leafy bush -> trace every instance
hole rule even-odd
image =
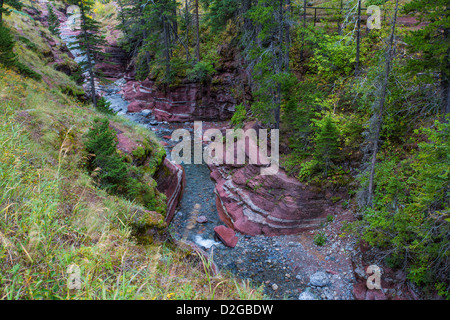
[[[300,181],[303,181],[307,179],[315,173],[318,163],[316,159],[312,159],[312,160],[305,162],[301,164],[301,168],[299,171],[298,176],[297,176]]]

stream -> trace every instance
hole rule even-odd
[[[300,292],[311,292],[318,299],[353,299],[352,290],[354,281],[351,270],[351,264],[348,258],[340,254],[339,247],[337,253],[326,247],[316,249],[312,243],[312,232],[290,236],[267,237],[261,236],[251,237],[237,233],[238,243],[235,248],[229,248],[214,239],[214,226],[223,225],[219,218],[216,207],[215,185],[210,176],[210,171],[206,164],[198,165],[183,165],[186,175],[186,185],[183,197],[169,229],[175,238],[189,240],[208,252],[221,271],[227,271],[244,280],[249,280],[256,286],[264,285],[264,292],[270,299],[299,299]],[[128,103],[120,93],[127,80],[122,78],[111,84],[105,85],[97,85],[100,93],[111,103],[111,107],[119,116],[123,116],[153,132],[165,146],[168,158],[175,143],[167,139],[175,129],[183,128],[193,132],[193,123],[176,123],[158,122],[148,110],[138,113],[128,113]],[[74,42],[76,33],[73,28],[79,15],[73,14],[60,26],[61,37],[68,47]],[[328,269],[336,270],[336,274],[330,272],[330,280],[333,289],[310,286],[310,276],[316,272]],[[224,126],[219,122],[203,122],[204,129]],[[78,63],[85,59],[79,51],[69,48]],[[202,223],[197,222],[196,218],[202,216],[206,218]],[[351,246],[345,248],[351,251]]]

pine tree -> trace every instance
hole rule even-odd
[[[5,4],[17,10],[22,10],[20,9],[24,6],[23,5],[20,1],[16,0],[0,0],[0,24],[2,24],[2,18],[3,14],[8,15],[10,14],[10,9],[2,7],[5,5],[3,4]]]
[[[324,123],[317,135],[316,141],[315,156],[318,161],[318,165],[323,165],[325,169],[324,172],[324,176],[327,176],[329,171],[330,167],[334,160],[338,158],[339,138],[339,133],[330,115],[324,119]]]
[[[47,4],[48,12],[48,23],[50,32],[54,35],[59,36],[60,36],[59,25],[59,20],[55,13],[51,4],[49,3]]]
[[[157,70],[162,71],[160,79],[165,83],[169,83],[173,80],[172,67],[171,63],[173,55],[173,50],[175,45],[175,41],[182,42],[177,33],[178,25],[176,13],[176,9],[178,5],[176,1],[172,0],[162,0],[144,6],[142,10],[142,19],[140,22],[140,27],[143,37],[140,51],[145,53],[148,67],[153,66]],[[150,58],[151,53],[153,56],[152,62]],[[159,69],[163,66],[163,70]]]
[[[443,116],[450,113],[450,40],[449,35],[450,23],[449,4],[448,0],[437,0],[433,1],[425,0],[414,0],[404,5],[403,11],[407,14],[418,14],[419,21],[428,23],[419,29],[410,33],[405,40],[409,45],[410,51],[420,53],[420,57],[408,60],[410,71],[414,73],[427,71],[438,72],[440,76],[441,98],[441,112]]]
[[[92,155],[89,162],[89,171],[94,172],[98,172],[96,176],[100,186],[111,192],[117,192],[120,185],[124,183],[127,177],[127,167],[120,157],[117,151],[117,141],[115,129],[110,128],[108,119],[96,119],[87,135],[87,139],[85,143],[86,149],[89,154]]]
[[[10,33],[9,29],[5,26],[1,24],[0,25],[0,64],[4,65],[6,67],[10,67],[16,65],[17,59],[17,57],[13,50],[15,42],[14,39]]]
[[[200,49],[200,30],[199,11],[199,5],[198,0],[195,0],[195,7],[196,33],[196,56],[197,62],[200,62],[201,58]]]
[[[254,4],[246,14],[255,28],[252,39],[248,38],[245,50],[247,54],[247,61],[250,67],[254,82],[254,96],[256,101],[252,107],[255,114],[260,117],[263,121],[272,125],[276,129],[280,129],[281,103],[284,95],[293,77],[289,70],[290,16],[291,13],[289,0],[280,0],[276,1],[266,0],[261,0]]]
[[[357,21],[357,27],[356,48],[356,52],[355,71],[355,76],[358,76],[360,72],[360,52],[361,32],[361,0],[358,0],[358,4]]]
[[[102,49],[106,44],[106,42],[100,33],[100,23],[94,20],[90,14],[91,9],[94,3],[92,0],[75,0],[74,4],[78,5],[80,8],[81,30],[80,34],[76,36],[76,40],[72,46],[72,48],[80,50],[86,58],[83,61],[79,63],[82,70],[88,74],[88,79],[90,83],[91,91],[91,98],[95,107],[97,107],[97,101],[95,85],[95,78],[101,78],[102,74],[95,69],[95,65],[96,61],[99,56],[106,56]]]

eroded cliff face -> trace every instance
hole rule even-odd
[[[183,195],[186,184],[186,176],[183,167],[174,163],[166,158],[160,166],[154,177],[157,183],[157,190],[165,194],[167,199],[167,207],[166,216],[165,220],[167,224],[170,224],[175,214],[176,209],[180,202]]]
[[[238,83],[242,83],[243,77],[239,70],[237,58],[234,49],[227,45],[223,45],[218,49],[220,54],[221,59],[217,64],[217,72],[209,83],[204,83],[194,82],[184,79],[178,85],[162,86],[157,84],[154,79],[147,79],[143,81],[137,81],[135,78],[136,74],[132,63],[129,67],[125,75],[127,82],[123,90],[124,97],[130,104],[128,110],[131,113],[140,112],[143,110],[152,110],[155,116],[157,121],[178,122],[190,122],[198,120],[209,121],[221,121],[231,119],[235,111],[235,107],[241,98],[249,98],[248,93],[245,97],[245,86],[243,90],[243,97],[236,97],[232,89],[237,87]]]
[[[98,63],[96,64],[96,68],[103,73],[104,77],[111,81],[115,81],[124,77],[126,71],[126,67],[128,62],[128,56],[126,52],[121,48],[117,45],[116,41],[112,40],[108,42],[108,47],[104,48],[105,57],[98,57]]]
[[[324,193],[301,183],[293,177],[289,177],[284,170],[280,169],[276,175],[261,175],[262,164],[249,164],[249,146],[246,145],[246,165],[209,165],[211,172],[211,177],[216,183],[216,203],[218,212],[222,221],[229,227],[244,234],[255,236],[260,235],[272,236],[297,234],[303,231],[317,228],[326,220],[326,216],[331,213],[332,208]],[[253,122],[246,125],[244,130],[253,129],[257,132],[260,128],[258,124]]]
[[[214,121],[229,120],[232,116],[235,110],[236,100],[228,93],[223,90],[215,90],[211,93],[211,89],[201,84],[187,82],[173,87],[159,88],[152,80],[138,81],[129,78],[123,90],[124,97],[130,104],[128,108],[128,112],[133,113],[151,109],[157,121],[178,122],[190,122],[199,120],[208,121]]]

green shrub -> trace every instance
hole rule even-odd
[[[157,184],[148,171],[147,167],[142,165],[150,155],[149,150],[139,147],[131,154],[137,158],[137,163],[129,163],[126,156],[121,156],[117,150],[117,142],[116,131],[111,128],[107,119],[101,119],[97,118],[86,136],[85,147],[89,155],[87,168],[91,174],[98,183],[100,188],[104,189],[110,193],[119,195],[131,201],[135,201],[141,204],[146,208],[164,215],[166,210],[165,196],[157,191]]]
[[[16,62],[16,66],[20,74],[38,81],[42,79],[42,75],[38,73],[26,65],[22,63],[18,62]]]
[[[211,63],[207,61],[200,61],[190,70],[187,71],[187,76],[189,80],[194,81],[205,82],[209,82],[211,79],[211,77],[216,71]]]
[[[313,239],[314,244],[318,246],[322,246],[326,244],[327,239],[324,233],[325,232],[320,232],[316,234]]]
[[[319,130],[316,139],[316,146],[314,154],[319,166],[324,167],[324,176],[327,176],[331,166],[334,160],[338,159],[339,137],[339,133],[336,126],[331,117],[332,116],[327,116],[321,121],[316,122],[319,126]]]
[[[0,64],[2,64],[6,67],[10,67],[15,65],[17,61],[17,57],[13,50],[14,48],[15,42],[8,28],[1,24],[0,25]]]
[[[139,52],[136,58],[135,68],[136,70],[136,80],[140,80],[140,81],[144,80],[149,76],[150,70],[146,59],[145,52]]]
[[[97,101],[97,110],[104,114],[110,115],[114,115],[117,113],[110,108],[111,104],[111,102],[107,101],[106,98],[102,97],[100,97]]]
[[[58,18],[55,13],[51,4],[49,3],[47,4],[48,14],[48,19],[49,31],[54,35],[59,36],[60,34],[60,32],[58,28],[59,26],[59,22]]]
[[[312,160],[302,163],[298,174],[298,178],[300,181],[304,181],[306,180],[316,172],[316,169],[318,165],[318,161],[316,159],[312,159]]]
[[[94,175],[100,186],[110,192],[116,192],[123,188],[123,182],[127,180],[127,169],[125,164],[122,160],[116,149],[117,143],[116,133],[114,129],[110,128],[108,119],[101,119],[97,118],[94,122],[93,127],[89,130],[85,144],[86,149],[90,156],[88,168],[89,167],[90,172]]]
[[[6,67],[14,68],[18,70],[19,73],[27,77],[37,80],[42,80],[42,75],[36,72],[26,65],[18,61],[17,56],[13,51],[15,43],[14,39],[10,32],[8,28],[1,24],[0,25],[0,63]],[[27,42],[31,43],[30,41]]]
[[[31,41],[27,38],[23,36],[19,36],[18,39],[23,43],[30,49],[34,51],[37,51],[38,49],[37,45]]]
[[[247,117],[247,111],[245,106],[241,104],[240,104],[236,106],[236,110],[232,117],[231,122],[234,126],[241,127],[243,126],[243,124]]]

